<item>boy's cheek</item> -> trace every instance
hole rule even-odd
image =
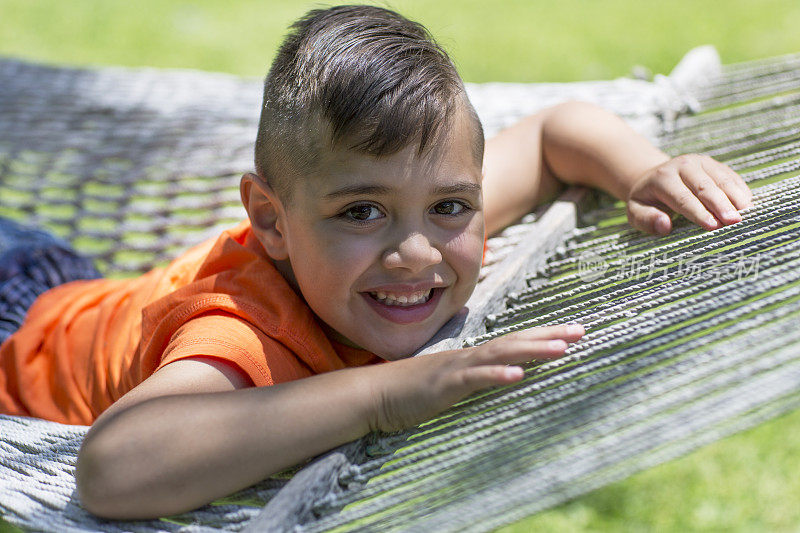
[[[374,254],[374,246],[369,240],[352,238],[346,235],[329,232],[310,242],[305,247],[303,260],[314,269],[322,268],[336,270],[345,270],[351,273],[359,263],[364,262]],[[317,269],[317,274],[323,274]]]
[[[483,232],[481,226],[480,231],[474,231],[463,234],[449,242],[446,247],[448,261],[458,273],[463,283],[471,283],[473,287],[476,284],[483,259],[484,243]]]
[[[480,212],[475,218],[470,226],[469,239],[468,245],[470,257],[477,262],[477,268],[479,269],[482,263],[485,244],[486,239],[485,228],[482,212]]]

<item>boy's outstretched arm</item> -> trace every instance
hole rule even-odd
[[[326,373],[275,386],[242,388],[247,383],[230,368],[207,358],[180,360],[164,366],[101,415],[87,434],[78,456],[76,479],[81,501],[88,510],[100,516],[119,519],[151,518],[186,512],[251,485],[276,472],[359,437],[372,430],[392,431],[414,425],[441,411],[472,392],[482,388],[515,382],[522,378],[522,369],[514,365],[534,359],[547,359],[562,356],[568,344],[583,336],[583,327],[562,325],[536,328],[505,336],[477,347]]]
[[[741,177],[728,167],[706,156],[691,154],[671,158],[655,147],[618,117],[592,104],[569,101],[526,118],[487,142],[485,151],[484,206],[487,228],[490,234],[511,223],[537,205],[553,198],[560,188],[559,182],[600,188],[626,202],[630,225],[649,233],[668,234],[672,227],[669,213],[675,211],[709,230],[742,220],[738,211],[751,205],[751,192]]]

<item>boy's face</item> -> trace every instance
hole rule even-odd
[[[278,267],[295,282],[313,312],[332,329],[337,340],[363,348],[391,361],[409,355],[431,338],[466,302],[476,283],[482,260],[484,232],[481,187],[481,170],[473,151],[474,132],[465,112],[450,124],[445,140],[418,158],[416,142],[393,155],[379,158],[338,149],[324,154],[316,175],[297,180],[289,206],[279,208],[278,224],[289,261]]]

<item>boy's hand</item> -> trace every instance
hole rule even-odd
[[[738,211],[751,206],[752,193],[740,176],[727,166],[707,156],[694,154],[689,154],[674,158],[649,170],[633,184],[627,199],[627,211],[630,224],[636,228],[651,234],[667,235],[673,227],[668,211],[673,210],[710,231],[742,220]]]
[[[413,426],[430,418],[475,391],[492,386],[509,384],[523,379],[523,369],[518,366],[509,366],[537,359],[554,359],[562,356],[569,342],[575,342],[583,336],[584,328],[579,325],[559,325],[529,329],[509,334],[476,347],[424,355],[373,367],[380,375],[375,381],[375,418],[370,423],[372,430],[393,431]]]

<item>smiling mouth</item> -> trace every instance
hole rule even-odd
[[[387,306],[404,307],[409,307],[423,304],[429,301],[433,294],[434,289],[430,289],[426,291],[420,291],[413,293],[401,295],[397,295],[380,291],[368,293],[373,299],[382,304]]]
[[[369,306],[380,316],[385,319],[398,324],[409,324],[421,322],[429,318],[436,310],[446,288],[441,287],[407,293],[399,294],[382,291],[372,291],[360,293]]]

